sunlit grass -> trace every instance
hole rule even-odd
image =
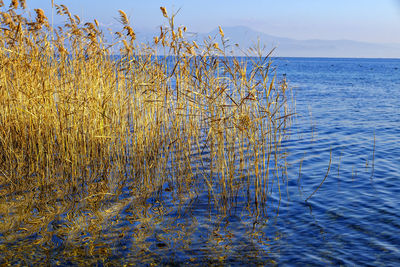
[[[256,217],[262,216],[272,187],[280,190],[284,173],[280,173],[280,164],[285,155],[279,150],[290,120],[290,106],[288,102],[288,87],[285,80],[276,82],[269,54],[265,56],[259,48],[252,49],[244,58],[231,56],[222,28],[218,34],[199,44],[186,38],[186,27],[175,25],[175,14],[170,16],[165,8],[160,8],[167,21],[151,44],[136,44],[136,35],[125,13],[120,11],[121,30],[110,43],[106,42],[97,21],[82,24],[79,17],[71,14],[65,6],[55,6],[58,14],[65,17],[65,26],[52,29],[43,11],[37,8],[34,20],[27,19],[17,1],[13,1],[10,8],[4,7],[1,13],[0,46],[0,151],[0,232],[6,242],[32,239],[30,246],[41,244],[51,247],[54,234],[65,242],[93,244],[100,234],[108,229],[127,205],[132,209],[132,221],[141,222],[135,241],[144,246],[152,224],[159,223],[168,211],[165,207],[149,212],[149,198],[156,199],[166,193],[177,206],[206,191],[213,206],[223,215],[227,213],[238,195],[246,196],[249,214]],[[107,254],[107,248],[98,248],[98,253]]]

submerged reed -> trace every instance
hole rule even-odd
[[[250,216],[262,216],[272,187],[280,190],[283,176],[280,167],[284,154],[280,149],[290,118],[287,81],[276,82],[269,55],[264,57],[260,49],[252,49],[253,57],[239,58],[228,54],[223,32],[199,45],[185,37],[186,27],[175,25],[175,15],[169,16],[165,8],[160,8],[168,24],[160,28],[160,33],[151,45],[135,43],[136,35],[125,13],[120,11],[122,31],[116,33],[116,41],[111,45],[106,42],[97,21],[82,24],[79,17],[71,14],[65,5],[55,5],[58,14],[66,18],[65,26],[52,29],[42,9],[35,9],[36,17],[32,20],[23,16],[16,0],[9,8],[4,7],[0,14],[0,159],[0,235],[7,236],[7,243],[37,233],[35,242],[48,245],[54,233],[66,240],[85,240],[80,234],[84,229],[93,236],[107,225],[107,221],[127,205],[134,210],[135,220],[148,223],[151,217],[145,212],[148,198],[170,193],[172,200],[185,201],[204,191],[208,193],[213,206],[223,214],[228,212],[238,195],[246,195]],[[54,228],[50,234],[48,228],[61,216],[66,227]],[[120,56],[112,55],[119,50]]]

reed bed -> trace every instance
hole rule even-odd
[[[106,229],[110,229],[122,210],[132,209],[132,220],[144,225],[136,236],[137,244],[141,236],[145,239],[147,231],[157,216],[148,212],[149,201],[154,204],[167,193],[171,202],[180,205],[206,191],[214,208],[225,215],[233,205],[238,195],[246,196],[249,215],[257,217],[263,216],[272,187],[280,192],[284,174],[283,170],[285,153],[280,149],[291,119],[291,108],[286,80],[276,81],[269,53],[264,55],[261,49],[254,48],[244,57],[231,56],[223,31],[199,44],[186,36],[186,27],[175,25],[175,14],[169,15],[164,7],[160,9],[167,22],[151,44],[137,44],[135,31],[124,12],[120,11],[121,31],[115,34],[115,40],[106,41],[97,21],[82,23],[79,17],[71,14],[65,5],[54,5],[58,15],[66,17],[64,27],[52,28],[42,9],[36,9],[33,20],[26,16],[25,1],[12,1],[9,8],[0,1],[2,8],[0,16],[0,234],[4,239],[0,246],[23,240],[33,251],[36,245],[54,247],[54,235],[65,242],[88,243]],[[107,255],[107,247],[93,247],[92,252]],[[167,209],[159,209],[158,214],[167,213]]]

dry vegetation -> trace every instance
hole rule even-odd
[[[135,33],[125,13],[120,10],[121,32],[116,33],[114,43],[107,43],[97,21],[82,24],[79,17],[71,14],[65,6],[54,5],[57,14],[65,17],[65,27],[53,28],[42,10],[37,8],[32,20],[28,18],[24,1],[13,1],[9,7],[0,2],[0,121],[0,237],[0,250],[8,257],[6,246],[19,240],[28,240],[26,246],[33,249],[38,244],[51,247],[54,234],[65,242],[89,242],[110,225],[109,218],[114,218],[127,204],[132,210],[132,219],[150,227],[151,213],[147,212],[150,197],[170,194],[172,200],[182,203],[205,190],[214,206],[223,214],[233,205],[234,196],[247,195],[250,215],[260,216],[272,187],[282,183],[282,173],[278,173],[280,161],[284,154],[279,151],[290,116],[286,81],[275,82],[269,57],[254,49],[254,57],[236,58],[227,54],[228,47],[221,28],[220,35],[198,44],[185,37],[186,27],[174,25],[174,16],[160,8],[167,22],[151,45],[137,44]],[[106,248],[91,247],[93,253],[107,254]],[[135,240],[146,235],[145,227],[140,229]],[[113,56],[113,51],[119,51],[120,56]],[[59,226],[53,226],[59,220]]]

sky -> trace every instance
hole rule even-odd
[[[85,21],[96,19],[104,25],[116,27],[118,23],[118,10],[120,9],[126,12],[134,29],[145,30],[154,30],[165,22],[159,9],[160,6],[165,6],[168,12],[179,11],[176,20],[178,25],[185,25],[190,31],[202,33],[209,32],[219,26],[225,27],[242,25],[272,35],[302,40],[311,39],[334,40],[351,40],[378,43],[395,43],[400,44],[400,0],[262,0],[142,0],[54,0],[56,4],[64,4],[69,7],[70,12],[78,15]],[[28,7],[32,13],[34,8],[42,8],[51,18],[51,0],[27,0]],[[55,19],[56,24],[61,19]]]

